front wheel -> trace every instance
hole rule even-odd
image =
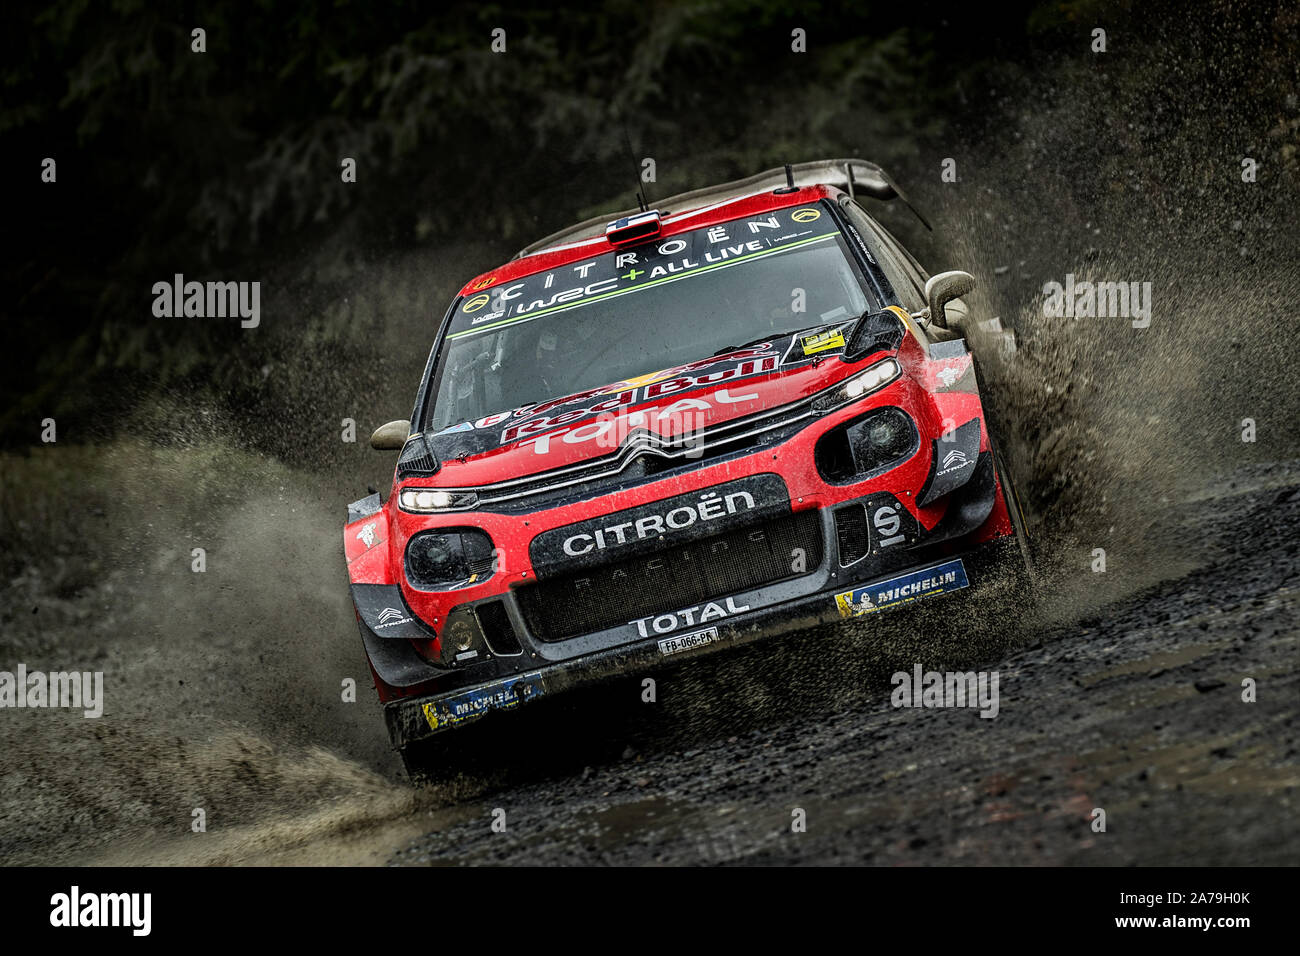
[[[457,733],[464,735],[462,731],[452,731],[408,743],[396,748],[411,785],[418,787],[437,786],[451,784],[459,777],[466,774],[473,775],[476,769],[472,754],[467,753],[466,741],[457,738]]]
[[[1005,464],[1000,454],[995,451],[995,466],[999,484],[1025,569],[1030,581],[1035,581],[1038,577],[1033,547],[1014,484],[1009,477]]]

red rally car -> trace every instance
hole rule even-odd
[[[579,224],[525,249],[515,259],[468,282],[447,309],[408,420],[383,425],[370,439],[375,448],[399,450],[392,491],[350,504],[343,538],[357,619],[392,740],[414,776],[425,765],[428,738],[485,714],[678,655],[700,654],[826,621],[867,616],[931,597],[973,592],[1003,563],[1021,568],[1027,554],[1022,520],[986,423],[967,334],[972,322],[961,299],[974,280],[962,271],[930,276],[854,199],[906,199],[881,168],[858,159],[800,164],[668,199],[661,206]]]

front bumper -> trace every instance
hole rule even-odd
[[[855,574],[826,559],[817,571],[799,579],[717,600],[721,615],[663,633],[652,633],[544,663],[491,679],[466,682],[386,703],[385,717],[393,743],[400,748],[469,722],[495,710],[512,710],[526,703],[619,676],[645,672],[669,662],[736,647],[931,597],[964,598],[977,595],[998,576],[998,570],[1016,566],[1018,551],[1014,538],[1002,537],[959,553],[944,544],[929,549],[923,560],[882,574],[863,569]]]
[[[478,635],[476,652],[448,662],[451,643],[433,645],[434,634],[396,585],[355,584],[351,587],[365,646],[383,701],[457,691],[680,632],[752,611],[779,608],[928,564],[969,549],[972,544],[1010,533],[991,453],[979,453],[967,483],[947,495],[942,518],[927,530],[901,500],[909,494],[904,483],[897,495],[882,489],[825,503],[792,494],[779,474],[761,473],[695,489],[691,495],[713,500],[715,520],[697,522],[663,543],[652,535],[619,550],[626,559],[587,554],[599,532],[580,523],[532,537],[532,575],[526,573],[510,586],[468,592],[436,622],[441,636]],[[639,506],[594,519],[598,527],[607,517],[627,528],[645,520]],[[720,502],[743,497],[750,508],[743,514],[729,514]],[[661,505],[676,506],[681,499],[659,498]]]

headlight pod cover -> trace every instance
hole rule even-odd
[[[431,488],[408,487],[399,492],[398,501],[401,510],[417,513],[435,513],[454,510],[464,510],[476,507],[478,500],[476,492],[453,491]]]
[[[486,533],[476,529],[456,528],[425,531],[412,536],[407,545],[405,563],[407,580],[414,587],[421,590],[450,590],[476,582],[493,573],[495,561],[492,542]]]
[[[900,367],[895,359],[889,358],[876,363],[864,371],[849,378],[819,395],[813,400],[813,409],[818,412],[828,411],[853,401],[879,389],[896,379],[900,373]]]

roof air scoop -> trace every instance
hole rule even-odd
[[[623,245],[658,235],[662,227],[660,210],[650,210],[626,216],[609,223],[605,231],[606,238],[613,245]]]

